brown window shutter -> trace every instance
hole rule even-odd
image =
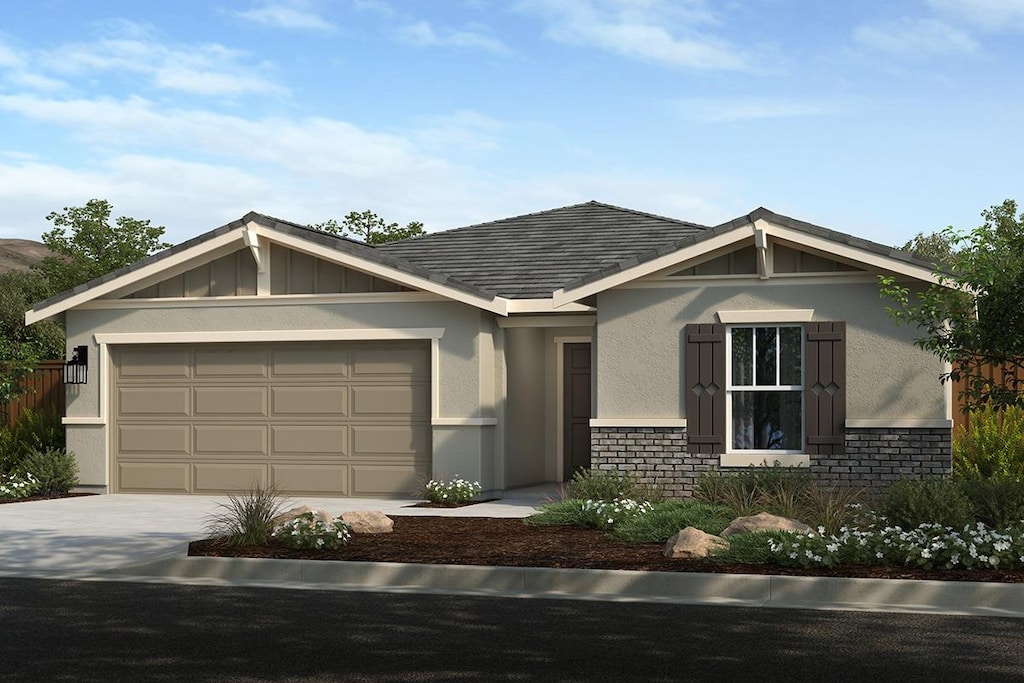
[[[846,357],[845,346],[846,322],[813,322],[805,325],[805,411],[806,449],[808,454],[815,455],[841,454],[845,452],[844,440],[846,413]]]
[[[685,404],[689,452],[711,454],[725,452],[726,426],[725,422],[726,390],[725,325],[717,324],[690,324],[685,326],[685,381],[686,395]]]

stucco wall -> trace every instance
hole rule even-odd
[[[505,332],[507,378],[506,444],[506,464],[505,469],[506,485],[510,487],[519,486],[543,481],[545,477],[545,416],[547,404],[546,389],[545,330],[541,328],[508,328]]]
[[[847,321],[847,419],[946,418],[944,392],[938,378],[944,367],[934,356],[913,346],[914,328],[897,327],[886,313],[875,282],[836,284],[783,284],[778,280],[763,282],[752,280],[738,286],[679,287],[642,289],[616,289],[598,295],[597,369],[597,418],[685,417],[682,398],[683,374],[683,327],[690,322],[717,322],[716,310],[814,309],[814,320],[838,320]]]

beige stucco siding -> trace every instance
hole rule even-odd
[[[690,322],[717,323],[717,310],[763,310],[814,309],[813,320],[847,321],[847,419],[942,419],[946,417],[944,392],[938,378],[944,367],[934,356],[913,346],[914,329],[896,326],[886,313],[874,282],[850,284],[804,283],[782,284],[777,281],[752,281],[742,286],[725,286],[616,289],[599,294],[596,363],[598,418],[685,418],[682,396],[683,367],[683,327]]]

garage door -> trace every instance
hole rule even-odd
[[[366,496],[411,494],[430,474],[430,351],[426,342],[348,342],[344,343],[311,343],[126,346],[113,349],[113,490],[121,492],[183,493],[212,494],[272,482],[289,493]]]

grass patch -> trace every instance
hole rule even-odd
[[[718,535],[724,530],[736,515],[733,510],[723,506],[693,500],[665,501],[655,504],[651,511],[625,520],[612,528],[612,535],[619,540],[642,542],[665,541],[682,529],[691,526],[708,533]]]
[[[729,548],[708,558],[712,562],[724,564],[740,563],[745,564],[777,564],[777,558],[771,550],[770,544],[773,540],[777,542],[784,538],[788,538],[791,534],[787,532],[769,531],[760,531],[749,533],[730,535],[727,539],[729,543]]]

